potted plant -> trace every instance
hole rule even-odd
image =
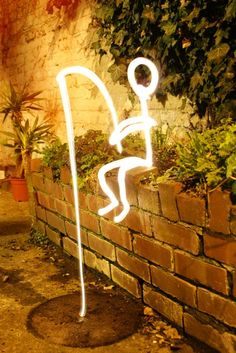
[[[39,97],[42,91],[38,91],[30,93],[26,85],[21,90],[17,91],[14,87],[11,82],[7,83],[0,94],[0,114],[3,114],[3,123],[7,120],[11,120],[13,130],[18,128],[19,124],[20,124],[25,120],[25,116],[30,115],[28,114],[34,115],[33,113],[36,111],[42,110],[40,103],[43,99]],[[21,176],[22,157],[21,152],[17,153],[17,147],[15,150],[15,155],[16,171],[15,173],[18,178]],[[15,146],[17,146],[17,142],[16,140]],[[17,134],[14,135],[17,136]]]
[[[27,196],[26,179],[29,188],[30,188],[31,182],[30,176],[31,170],[31,164],[32,154],[35,152],[40,153],[40,146],[46,142],[48,142],[54,136],[52,132],[52,124],[47,120],[40,122],[37,116],[31,125],[29,119],[23,120],[19,120],[13,124],[13,132],[7,131],[1,133],[7,137],[7,141],[2,142],[3,145],[14,149],[14,153],[16,157],[17,163],[15,174],[15,178],[11,178],[11,183],[12,187],[13,195],[16,201],[27,201]],[[20,190],[15,188],[16,185],[20,186]],[[20,193],[21,190],[23,194]]]

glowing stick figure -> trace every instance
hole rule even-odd
[[[114,193],[106,182],[106,178],[105,176],[108,171],[118,168],[118,181],[120,196],[120,200],[123,206],[123,209],[120,214],[114,217],[114,222],[119,222],[123,220],[129,212],[130,206],[126,194],[126,188],[125,179],[127,171],[137,167],[152,167],[152,149],[150,131],[151,128],[156,125],[156,121],[149,116],[147,102],[156,89],[158,82],[158,72],[156,67],[150,60],[143,58],[135,58],[130,64],[128,68],[128,79],[132,88],[139,98],[141,109],[141,115],[137,117],[131,117],[119,123],[111,135],[109,141],[111,145],[119,144],[126,136],[135,131],[142,131],[144,135],[146,147],[146,159],[134,156],[128,157],[109,163],[101,168],[98,173],[98,176],[101,187],[104,192],[110,199],[110,204],[103,208],[99,209],[98,213],[102,216],[115,208],[120,204]],[[151,73],[151,83],[146,87],[137,83],[135,77],[135,70],[140,65],[144,65],[148,67]]]
[[[115,129],[110,138],[110,143],[117,146],[118,152],[122,152],[121,142],[124,137],[135,131],[143,130],[146,143],[146,158],[144,159],[137,157],[129,157],[116,161],[110,163],[101,168],[98,175],[102,189],[109,196],[111,203],[104,208],[99,210],[99,215],[104,215],[117,206],[119,203],[114,194],[107,184],[105,179],[105,175],[110,169],[119,168],[118,179],[120,190],[120,196],[124,209],[115,219],[116,222],[121,221],[127,214],[130,208],[126,197],[125,180],[125,176],[127,171],[136,167],[143,166],[148,167],[152,165],[152,152],[150,132],[150,128],[157,122],[148,115],[147,101],[155,90],[158,82],[158,72],[154,64],[149,60],[142,58],[137,58],[129,65],[128,72],[128,78],[131,86],[140,99],[142,114],[138,117],[133,117],[119,123],[118,122],[116,111],[111,98],[103,82],[99,79],[97,75],[88,69],[80,66],[69,67],[61,70],[57,76],[57,79],[61,95],[63,107],[65,115],[67,135],[72,176],[73,194],[75,206],[76,225],[78,246],[79,269],[81,284],[81,303],[80,316],[84,317],[86,313],[86,308],[85,287],[83,271],[83,257],[80,228],[79,204],[75,153],[74,142],[73,122],[70,102],[66,80],[66,76],[72,74],[80,74],[88,78],[97,86],[104,97],[111,113]],[[135,69],[140,65],[145,65],[151,70],[151,82],[147,88],[142,85],[138,85],[135,79]]]

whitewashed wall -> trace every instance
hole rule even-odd
[[[124,110],[134,111],[138,112],[138,104],[133,106],[127,97],[127,92],[126,88],[112,82],[107,69],[111,61],[107,56],[100,62],[93,52],[88,49],[88,27],[91,20],[90,6],[86,0],[81,0],[76,18],[68,24],[62,21],[56,12],[50,16],[46,11],[46,0],[1,0],[10,2],[9,13],[11,21],[11,34],[7,40],[9,47],[7,55],[3,52],[4,56],[0,69],[0,80],[9,79],[18,85],[29,84],[32,91],[43,90],[42,97],[46,97],[44,114],[54,119],[57,135],[65,142],[65,125],[59,91],[55,77],[62,68],[73,65],[81,65],[95,71],[105,82],[113,99],[120,118],[124,117]],[[105,131],[112,129],[111,118],[101,95],[90,81],[79,75],[68,80],[76,134],[80,134],[90,129],[101,129]],[[183,110],[181,100],[170,96],[165,108],[154,99],[150,103],[152,114],[158,120],[176,127],[188,127],[189,115],[192,111],[188,104]]]

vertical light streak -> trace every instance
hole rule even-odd
[[[97,86],[104,97],[110,111],[115,129],[118,124],[117,114],[112,100],[109,93],[106,88],[103,82],[99,79],[97,75],[88,69],[80,66],[74,66],[63,69],[59,72],[56,78],[60,90],[66,123],[67,137],[69,149],[70,164],[72,176],[73,195],[74,199],[75,209],[76,225],[78,248],[79,270],[81,285],[81,305],[80,316],[83,317],[86,315],[86,302],[85,287],[83,269],[83,255],[81,238],[80,223],[78,191],[76,161],[74,141],[73,119],[72,118],[71,107],[68,90],[66,82],[66,76],[72,74],[80,74],[90,79]],[[120,142],[117,142],[117,149],[121,154],[122,148]]]

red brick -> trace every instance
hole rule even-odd
[[[210,236],[211,235],[205,235],[204,238],[204,249],[206,256],[223,262],[229,265],[236,266],[236,239],[228,236],[227,238]]]
[[[78,247],[77,243],[73,241],[69,238],[67,237],[63,237],[63,248],[68,254],[74,256],[72,257],[78,258],[79,256]]]
[[[43,169],[43,173],[45,177],[52,180],[53,179],[53,175],[52,168],[50,167],[44,167]]]
[[[210,292],[207,290],[202,288],[198,288],[197,296],[198,298],[198,306],[199,310],[204,312],[212,316],[226,324],[232,327],[236,327],[236,302],[230,300]]]
[[[209,228],[214,231],[219,232],[226,234],[230,234],[230,229],[229,222],[231,203],[230,198],[230,194],[227,192],[222,192],[221,190],[217,189],[212,192],[208,194],[208,198],[209,220]]]
[[[180,192],[182,188],[182,184],[181,183],[171,182],[164,182],[158,184],[159,195],[161,204],[162,214],[167,218],[174,221],[178,221],[179,219],[179,215],[176,200],[176,195]]]
[[[93,253],[90,251],[86,249],[84,251],[84,261],[87,266],[96,270],[101,273],[105,274],[106,276],[110,278],[111,277],[110,270],[110,266],[109,261],[106,260],[98,257]]]
[[[75,224],[70,223],[66,221],[65,223],[66,233],[69,237],[77,241],[77,228]],[[82,244],[88,246],[88,238],[87,233],[84,229],[80,229],[80,233],[81,239]]]
[[[145,262],[139,259],[133,255],[121,250],[117,248],[116,250],[117,260],[118,264],[125,269],[141,278],[146,282],[150,282],[150,274],[149,265]]]
[[[62,191],[63,189],[63,193],[65,201],[73,205],[74,205],[74,198],[72,186],[64,185]],[[87,195],[84,193],[80,191],[79,192],[79,208],[82,209],[86,210],[87,208],[87,200],[86,202]]]
[[[50,179],[45,179],[45,192],[46,192],[53,197],[58,199],[63,200],[64,196],[63,197],[63,192],[62,185],[56,182],[52,182],[54,181]]]
[[[233,284],[233,296],[236,297],[236,272],[233,272],[232,276]]]
[[[193,197],[193,196],[186,193],[181,193],[176,196],[177,204],[180,217],[181,220],[187,223],[189,223],[200,226],[205,226],[206,222],[206,217],[205,200],[201,198],[197,197]]]
[[[183,276],[197,282],[213,289],[219,292],[226,294],[228,293],[227,271],[224,269],[203,261],[202,259],[190,256],[186,253],[175,251],[175,272],[182,276]]]
[[[131,182],[127,176],[126,181],[126,189],[127,199],[130,205],[134,206],[138,206],[137,191],[137,185],[132,183],[132,180]]]
[[[196,287],[189,283],[173,275],[168,272],[156,267],[151,266],[151,272],[152,284],[157,287],[164,292],[176,298],[182,302],[196,308]]]
[[[179,326],[182,326],[182,322],[183,310],[182,306],[173,301],[165,296],[155,291],[151,288],[145,285],[144,286],[143,299],[146,304],[153,308],[159,313],[164,316],[169,320]]]
[[[32,181],[33,187],[37,190],[44,191],[45,189],[44,179],[42,174],[34,173],[32,175]]]
[[[49,195],[49,209],[55,211],[55,198]]]
[[[233,219],[231,219],[230,226],[230,230],[233,235],[236,235],[236,222],[235,215]]]
[[[122,271],[118,268],[113,265],[111,265],[111,276],[112,280],[116,283],[121,287],[126,290],[130,293],[137,298],[140,298],[141,296],[141,292],[140,285],[137,279],[133,277],[125,272]]]
[[[100,233],[99,224],[99,218],[95,215],[89,212],[82,210],[80,210],[80,219],[81,225],[89,230],[90,230],[96,233]]]
[[[63,219],[60,218],[60,217],[53,213],[48,211],[46,211],[47,220],[48,224],[57,229],[64,234],[65,234],[65,225]]]
[[[52,185],[52,189],[50,193],[52,196],[58,199],[63,200],[63,198],[64,198],[62,185],[56,182],[55,181]]]
[[[157,168],[152,166],[153,167],[137,167],[127,171],[127,180],[128,180],[134,184],[138,185],[142,178],[146,177],[152,173],[153,174],[157,174]]]
[[[127,199],[130,205],[134,205],[137,206],[137,193],[136,186],[129,178],[127,174],[126,179],[126,193]],[[119,201],[120,199],[120,192],[118,182],[117,175],[111,175],[113,176],[109,176],[107,179],[108,184],[116,196]],[[102,196],[108,196],[103,193],[102,192]],[[113,172],[116,173],[116,171]]]
[[[46,226],[46,233],[48,238],[54,243],[59,246],[61,246],[61,237],[59,233],[51,229],[50,227]]]
[[[63,192],[65,200],[66,201],[69,203],[73,204],[74,206],[74,200],[72,187],[67,185],[64,185],[63,188]]]
[[[67,206],[66,202],[61,200],[55,199],[54,203],[55,209],[59,214],[65,217],[66,217],[66,204]]]
[[[173,268],[172,267],[172,249],[168,248],[168,247],[153,240],[146,239],[145,237],[137,236],[139,235],[134,235],[134,252],[139,255],[143,257],[145,259],[149,260],[154,263],[169,269]]]
[[[72,180],[71,172],[69,167],[65,166],[63,166],[60,170],[60,179],[62,183],[66,184],[70,184]]]
[[[75,221],[75,212],[74,207],[70,204],[66,203],[66,202],[61,200],[55,199],[55,209],[58,213],[66,218],[71,219],[69,220]]]
[[[81,191],[79,191],[79,205],[80,209],[86,210],[88,209],[87,204],[87,194]]]
[[[190,252],[194,254],[199,254],[199,249],[200,243],[197,234],[193,229],[185,227],[183,225],[171,223],[162,218],[157,216],[153,216],[153,229],[154,237],[159,240],[164,242],[175,246],[179,248]]]
[[[45,223],[46,221],[46,212],[44,208],[39,206],[36,206],[36,212],[37,218],[38,218],[44,221]]]
[[[158,215],[162,214],[161,213],[161,208],[160,203],[158,190],[150,186],[146,186],[141,184],[140,185],[138,192],[138,196],[139,206],[140,208]]]
[[[49,195],[46,194],[40,191],[37,192],[37,197],[39,205],[43,206],[45,208],[50,209],[50,206]]]
[[[88,239],[89,247],[94,250],[101,255],[111,260],[111,261],[115,261],[116,258],[115,253],[115,248],[112,244],[105,240],[97,236],[90,233],[88,233]]]
[[[98,210],[101,208],[105,207],[105,201],[102,197],[92,194],[88,194],[87,197],[88,209],[94,213],[98,214]]]
[[[150,215],[147,213],[143,211],[136,208],[131,208],[123,223],[125,225],[129,228],[138,232],[148,235],[152,236],[151,222]]]
[[[132,250],[132,246],[131,235],[128,229],[114,224],[106,220],[101,218],[100,224],[101,226],[101,232],[103,236],[115,243],[129,250]]]
[[[184,313],[184,328],[186,333],[194,337],[208,345],[213,348],[222,353],[235,353],[236,341],[236,336],[228,332],[225,332],[221,330],[219,331],[206,321],[198,319],[188,313]]]
[[[42,159],[40,158],[32,158],[31,163],[31,172],[40,172],[42,168]]]

